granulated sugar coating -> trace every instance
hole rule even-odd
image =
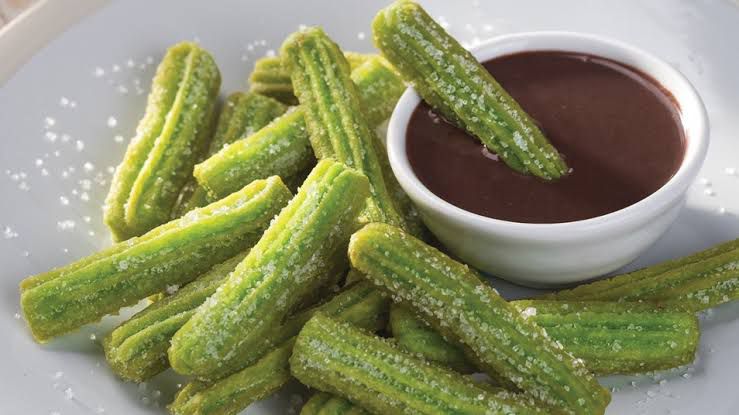
[[[181,290],[176,289],[177,285],[167,286],[166,291],[169,296],[148,307],[117,327],[105,338],[104,347],[106,358],[114,372],[123,379],[136,382],[143,382],[169,367],[166,354],[171,337],[194,313],[196,308],[208,298],[245,256],[247,252],[243,252],[214,267]]]
[[[4,239],[12,239],[16,238],[20,235],[19,234],[9,226],[5,226],[3,229],[3,235]]]
[[[501,157],[508,166],[521,173],[527,173],[548,180],[560,178],[566,174],[568,169],[558,152],[548,141],[530,118],[479,62],[422,9],[418,4],[408,1],[399,1],[380,11],[373,21],[374,42],[383,54],[426,101],[452,123],[468,131]]]
[[[339,47],[319,28],[313,27],[294,33],[286,39],[281,48],[283,64],[290,72],[294,90],[304,110],[305,121],[314,153],[319,159],[332,158],[362,172],[369,180],[371,197],[367,201],[367,207],[363,213],[368,221],[378,221],[406,227],[405,220],[398,210],[398,204],[387,183],[375,142],[376,138],[363,114],[359,92],[351,78],[349,64]]]
[[[640,270],[587,284],[568,290],[564,290],[544,296],[544,298],[559,300],[627,301],[658,301],[661,305],[689,311],[701,311],[728,302],[735,298],[739,283],[739,240],[733,240],[685,257],[654,265]]]
[[[191,176],[193,166],[207,147],[217,93],[220,87],[220,73],[211,55],[194,44],[184,42],[171,47],[163,59],[153,80],[145,114],[139,123],[136,136],[130,142],[123,160],[115,175],[105,204],[104,219],[117,241],[140,235],[170,219],[172,210],[183,187]],[[117,124],[117,119],[110,117],[107,124],[113,129]]]
[[[237,92],[228,96],[222,108],[216,124],[215,131],[211,139],[204,157],[208,158],[233,142],[252,135],[255,131],[259,131],[277,117],[283,114],[288,109],[285,105],[271,98],[252,93]],[[191,176],[183,188],[171,213],[172,218],[179,217],[193,209],[208,203],[207,191]],[[249,183],[255,179],[267,177],[271,175],[278,175],[286,181],[287,177],[278,172],[260,171],[261,176],[240,182],[239,184]]]
[[[207,378],[240,362],[253,361],[261,354],[259,348],[266,334],[284,319],[292,309],[334,274],[330,271],[347,267],[344,254],[347,242],[368,194],[368,184],[365,176],[329,159],[318,163],[289,204],[274,219],[259,241],[222,286],[200,307],[196,313],[173,337],[169,355],[170,364],[178,373]]]
[[[611,395],[601,387],[579,359],[575,358],[547,335],[541,327],[525,318],[466,266],[453,260],[442,253],[396,228],[385,224],[369,224],[352,236],[349,251],[352,266],[365,273],[368,278],[393,297],[396,302],[403,302],[432,323],[438,331],[461,344],[473,354],[481,369],[510,385],[514,385],[545,405],[570,413],[591,414],[603,413]]]
[[[583,360],[589,371],[599,376],[638,373],[673,368],[690,363],[694,358],[698,344],[699,332],[697,321],[693,313],[663,310],[651,304],[532,300],[520,300],[509,303],[521,312],[521,316],[541,326],[553,340],[575,356]],[[470,363],[459,346],[448,342],[438,333],[403,307],[395,305],[391,310],[392,333],[402,347],[429,360],[465,373],[471,371],[474,364]]]
[[[287,182],[299,184],[302,180],[302,172],[310,167],[315,161],[304,119],[304,111],[301,106],[292,109],[252,135],[236,141],[220,150],[214,155],[196,166],[194,174],[198,181],[211,194],[222,197],[238,189],[243,184],[270,174],[279,175]],[[352,71],[352,80],[356,84],[364,106],[367,110],[364,114],[373,127],[388,118],[398,98],[405,88],[399,77],[378,57],[372,57]],[[287,85],[292,96],[292,87],[289,75],[278,83]],[[259,71],[266,59],[260,59],[251,78]],[[259,93],[266,92],[260,88]],[[252,90],[255,84],[252,79]],[[271,87],[262,85],[265,89]]]
[[[254,134],[231,143],[203,162],[195,166],[194,175],[202,186],[211,194],[221,197],[229,194],[243,184],[259,178],[266,174],[273,174],[285,178],[293,178],[305,169],[309,168],[315,160],[310,147],[301,109],[297,108],[288,112]]]
[[[530,397],[487,386],[478,386],[471,379],[402,351],[390,341],[373,336],[353,326],[319,314],[309,321],[298,336],[290,362],[291,373],[301,382],[316,389],[344,397],[376,413],[388,414],[401,413],[465,413],[488,414],[531,414],[542,413]]]
[[[270,346],[256,362],[236,371],[228,376],[205,387],[198,382],[189,383],[177,396],[170,408],[174,414],[202,413],[207,409],[235,413],[268,394],[281,388],[291,379],[288,362],[296,336],[306,322],[315,314],[320,313],[371,331],[379,330],[386,325],[384,314],[389,301],[368,282],[364,281],[350,286],[323,304],[298,313],[289,318],[280,328],[269,333],[264,342]]]
[[[165,290],[168,285],[187,283],[213,266],[252,245],[261,235],[269,221],[286,202],[291,194],[278,178],[273,178],[255,182],[228,197],[159,227],[138,238],[132,238],[66,266],[21,281],[21,303],[24,315],[35,338],[41,342],[74,330],[85,324],[95,322],[105,315],[117,311],[122,307],[134,304],[142,299]],[[74,222],[60,222],[60,229],[74,226]]]

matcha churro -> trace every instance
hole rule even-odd
[[[356,327],[333,319],[319,313],[306,324],[298,336],[290,360],[290,372],[305,385],[346,398],[373,413],[382,414],[406,413],[427,414],[466,413],[470,414],[505,413],[518,414],[539,413],[531,399],[523,395],[481,387],[462,375],[404,352],[388,340],[373,336]]]
[[[205,274],[176,292],[154,303],[114,329],[103,341],[106,358],[114,372],[123,379],[136,382],[142,382],[168,368],[167,351],[172,336],[194,313],[197,307],[213,294],[225,279],[245,257],[246,251],[228,260],[215,266]]]
[[[664,262],[636,271],[553,293],[542,296],[541,299],[564,300],[627,301],[643,301],[654,302],[664,307],[690,311],[699,311],[737,299],[739,295],[739,239],[720,244],[700,252],[681,258]]]
[[[153,81],[144,116],[137,127],[136,135],[131,141],[121,163],[116,170],[104,208],[104,221],[112,231],[114,239],[118,241],[142,234],[159,225],[168,221],[179,194],[191,175],[193,166],[206,150],[215,118],[214,109],[220,84],[220,74],[212,57],[196,44],[184,42],[170,48],[160,64]]]
[[[406,226],[388,189],[378,156],[374,133],[363,115],[357,88],[350,76],[349,65],[337,45],[319,28],[314,27],[297,32],[288,37],[282,46],[281,51],[284,67],[290,71],[294,90],[303,110],[311,144],[318,159],[333,158],[359,170],[369,179],[371,196],[367,202],[367,208],[363,214],[369,222],[379,221],[401,226]]]
[[[268,396],[275,392],[292,378],[287,363],[292,351],[293,339],[269,351],[252,365],[211,385],[199,381],[195,381],[188,384],[178,393],[174,401],[168,408],[173,415],[236,415],[252,403]]]
[[[455,345],[448,342],[439,334],[420,319],[415,316],[411,310],[401,304],[392,304],[390,310],[390,329],[399,346],[410,353],[462,373],[471,373],[475,371],[475,367],[467,359],[463,350]]]
[[[250,91],[271,97],[287,105],[297,105],[297,100],[293,93],[289,72],[283,69],[280,57],[273,56],[258,59],[249,77]]]
[[[464,347],[466,353],[473,357],[475,364],[489,374],[514,385],[555,411],[589,414],[603,413],[610,399],[610,395],[587,370],[580,359],[576,359],[546,335],[543,329],[521,315],[519,311],[503,299],[472,270],[395,227],[378,223],[367,225],[352,236],[349,251],[352,266],[366,274],[367,278],[392,295],[394,299],[407,305],[429,322],[437,330]]]
[[[208,150],[204,157],[209,157],[216,153],[225,146],[243,137],[249,136],[262,128],[271,121],[285,112],[288,108],[274,99],[254,93],[247,93],[237,92],[230,95],[226,100],[219,115],[214,135],[209,144]],[[178,218],[192,209],[206,205],[208,201],[207,194],[204,189],[200,188],[194,178],[190,177],[189,181],[183,188],[172,211],[172,219]],[[269,177],[269,175],[260,178]]]
[[[271,97],[288,105],[294,105],[298,103],[297,99],[294,94],[289,71],[283,68],[280,57],[273,56],[257,59],[253,70],[249,77],[250,91]],[[345,56],[352,69],[356,68],[376,56],[376,55],[358,53],[354,52],[346,52]]]
[[[213,383],[193,382],[187,385],[178,395],[169,410],[177,415],[197,414],[202,415],[221,415],[237,413],[255,401],[263,398],[283,386],[290,378],[288,361],[294,342],[294,338],[303,326],[315,313],[319,312],[372,331],[382,328],[386,320],[385,313],[389,300],[375,290],[370,283],[365,281],[350,286],[325,303],[294,315],[281,327],[269,335],[270,343],[275,344],[275,348],[255,363],[220,380]]]
[[[200,383],[218,380],[235,373],[251,365],[257,357],[267,353],[281,344],[286,338],[297,333],[302,325],[310,317],[304,317],[305,311],[290,318],[289,323],[267,335],[260,344],[251,349],[242,351],[241,355],[235,355],[232,359],[233,365],[223,365],[213,368],[206,377],[202,377]],[[179,326],[168,330],[166,334],[157,331],[160,326],[155,323],[150,327],[142,330],[142,334],[137,336],[130,346],[141,344],[151,348],[163,346],[165,363],[168,368],[170,363],[167,359],[167,351],[173,335],[185,324],[209,295],[203,298],[204,291],[210,291],[211,295],[215,292],[230,274],[225,274],[219,282],[211,285],[202,284],[196,291],[187,294],[192,297],[197,296],[204,299],[198,303],[192,302],[192,308],[182,313],[187,313],[187,319],[180,314],[175,321]],[[343,277],[346,271],[346,262],[341,260],[333,260],[333,266],[324,268],[326,283],[294,307],[297,310],[303,310],[305,305],[312,306],[325,297],[327,292],[333,292],[337,282]],[[145,356],[137,356],[128,353],[142,365],[146,365]],[[241,261],[239,261],[230,268],[232,272]],[[191,284],[198,283],[198,279]],[[118,356],[122,356],[119,351]]]
[[[699,339],[699,330],[697,318],[693,313],[661,310],[650,304],[599,302],[565,302],[534,300],[520,300],[511,303],[521,314],[546,330],[550,338],[562,344],[566,350],[584,361],[585,366],[596,375],[625,374],[641,373],[672,368],[688,364],[694,359]]]
[[[496,153],[508,166],[521,173],[531,174],[547,180],[557,179],[565,175],[569,170],[557,151],[544,136],[534,122],[478,61],[425,12],[421,6],[413,2],[401,0],[394,3],[379,12],[373,23],[373,35],[375,44],[383,54],[426,101],[448,120],[478,138],[490,150]]]
[[[692,313],[661,310],[653,305],[631,303],[522,300],[510,302],[523,315],[545,329],[550,338],[562,344],[566,350],[584,361],[585,366],[595,375],[630,374],[641,373],[672,368],[693,362],[699,339],[699,329],[696,318]],[[471,371],[473,366],[465,356],[463,349],[447,341],[404,306],[392,305],[390,316],[392,332],[401,347],[428,360],[465,372]]]
[[[368,61],[361,66],[353,70],[352,77],[360,94],[364,116],[371,126],[376,125],[388,118],[395,106],[397,99],[405,91],[405,86],[401,81],[397,73],[384,58],[379,57]],[[376,133],[372,141],[388,191],[404,221],[407,229],[414,235],[425,239],[428,233],[413,203],[399,184],[390,167],[386,148],[380,137]],[[397,98],[384,100],[367,99],[367,96],[383,96],[393,96]]]
[[[237,92],[230,95],[225,102],[223,110],[219,118],[216,130],[208,151],[208,155],[213,155],[229,144],[239,139],[253,134],[284,113],[289,108],[274,99],[258,94]]]
[[[299,415],[371,415],[366,411],[360,407],[343,398],[321,392],[313,395],[303,406]]]
[[[204,187],[212,197],[219,198],[229,194],[245,183],[271,174],[280,176],[288,183],[302,171],[312,166],[315,162],[301,107],[297,107],[293,112],[286,114],[252,136],[237,141],[195,167],[194,174],[200,185]],[[388,118],[394,106],[404,89],[404,85],[398,75],[379,57],[373,57],[352,72],[352,79],[357,86],[368,121],[375,126]],[[399,187],[393,187],[396,193]]]
[[[315,158],[310,147],[304,122],[302,109],[298,107],[281,116],[251,136],[239,140],[224,148],[203,162],[195,166],[194,175],[200,184],[213,199],[223,197],[245,182],[271,174],[279,176],[288,180],[315,164]]]
[[[182,218],[163,225],[140,237],[119,243],[110,248],[62,268],[28,278],[21,283],[21,307],[35,339],[40,342],[74,330],[85,324],[95,322],[105,315],[116,312],[122,307],[134,304],[150,295],[163,291],[169,286],[187,283],[217,264],[239,253],[257,241],[269,222],[290,197],[290,193],[278,177],[254,182],[226,198],[189,213]]]
[[[345,53],[351,68],[351,78],[357,89],[365,118],[372,128],[388,119],[394,108],[397,101],[406,88],[400,76],[385,59],[379,56],[370,55],[359,64],[355,64],[350,58],[353,54]]]
[[[356,227],[357,215],[365,204],[368,190],[367,179],[360,173],[334,161],[324,160],[316,166],[296,195],[274,220],[244,260],[218,290],[173,337],[169,355],[170,365],[180,373],[208,379],[238,363],[248,364],[260,357],[259,345],[263,343],[264,336],[278,324],[306,297],[323,284],[328,272],[345,265],[343,250],[350,234]]]

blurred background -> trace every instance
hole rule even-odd
[[[37,1],[38,0],[0,0],[0,29],[4,26],[24,10]]]

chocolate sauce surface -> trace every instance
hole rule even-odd
[[[567,176],[555,182],[547,182],[532,176],[522,175],[509,168],[475,138],[436,115],[424,101],[414,111],[407,130],[407,152],[412,169],[424,185],[439,197],[465,210],[496,219],[528,223],[557,223],[588,219],[619,210],[647,197],[667,182],[677,170],[683,158],[685,140],[678,107],[673,97],[654,80],[635,69],[607,59],[575,53],[554,51],[536,51],[503,56],[484,63],[485,67],[534,119],[544,133],[563,156],[571,170]]]

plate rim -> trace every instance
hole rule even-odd
[[[40,0],[0,29],[0,56],[4,56],[0,63],[0,87],[5,85],[22,66],[27,62],[39,51],[64,31],[99,9],[110,3],[110,0],[76,0],[74,7],[69,7],[66,2],[47,0]]]

